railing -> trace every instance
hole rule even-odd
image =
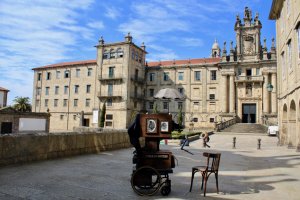
[[[98,97],[101,98],[105,98],[103,99],[108,98],[122,98],[122,92],[120,91],[115,91],[111,92],[105,91],[101,91],[103,92],[98,92]]]
[[[218,131],[222,130],[236,123],[236,117],[233,118],[227,121],[221,122],[216,123],[215,126],[215,130]]]
[[[235,81],[238,82],[254,82],[252,81],[257,82],[262,82],[263,80],[263,76],[236,76]]]
[[[141,78],[134,75],[134,76],[131,77],[131,80],[136,82],[140,84],[145,84],[145,82],[146,82],[144,78]]]
[[[103,75],[99,75],[98,78],[100,81],[115,80],[121,80],[123,79],[123,75],[121,74],[101,74]]]

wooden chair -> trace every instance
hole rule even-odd
[[[219,193],[218,180],[218,173],[220,160],[221,154],[219,153],[210,153],[204,152],[202,156],[207,157],[207,162],[205,166],[196,166],[192,168],[192,175],[191,180],[190,191],[191,193],[193,182],[194,176],[196,172],[201,172],[202,177],[202,181],[201,190],[203,189],[203,182],[204,184],[204,196],[206,196],[206,189],[207,181],[210,175],[213,173],[215,174],[216,181],[217,193]]]

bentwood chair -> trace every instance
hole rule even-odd
[[[203,182],[204,184],[204,196],[206,196],[206,191],[207,181],[210,175],[213,173],[215,174],[216,181],[217,193],[219,193],[218,180],[218,173],[220,160],[221,154],[219,153],[209,153],[205,152],[204,151],[203,156],[207,158],[207,160],[206,165],[200,166],[194,166],[192,169],[192,175],[191,179],[190,192],[191,192],[195,173],[200,172],[201,172],[202,177],[202,181],[201,190],[203,190]]]

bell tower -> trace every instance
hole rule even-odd
[[[212,44],[211,57],[213,58],[220,57],[221,50],[218,43],[216,39],[215,40],[215,41],[213,45]]]
[[[252,11],[247,7],[245,7],[243,21],[244,19],[244,24],[242,24],[241,20],[239,15],[236,16],[235,30],[236,34],[237,54],[237,59],[240,60],[257,60],[261,59],[261,43],[260,38],[262,25],[261,24],[258,13],[257,12],[253,21],[252,16]]]

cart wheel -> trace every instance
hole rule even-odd
[[[161,181],[161,177],[158,171],[155,169],[149,166],[145,166],[136,170],[133,174],[131,178],[131,185],[134,191],[138,194],[143,196],[144,195],[148,195],[150,196],[154,194],[159,190]]]
[[[160,192],[161,192],[162,195],[165,196],[169,195],[171,191],[171,186],[167,185],[166,185],[162,187]]]

